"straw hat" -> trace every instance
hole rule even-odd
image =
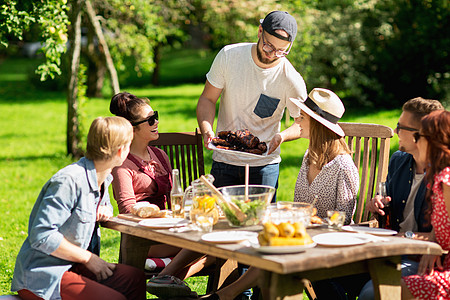
[[[304,101],[294,98],[290,98],[289,100],[310,116],[340,136],[344,136],[345,134],[341,127],[337,123],[342,116],[345,110],[343,103],[335,93],[327,89],[319,88],[314,88],[309,94],[307,99]]]

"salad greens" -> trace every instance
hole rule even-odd
[[[233,199],[232,200],[240,209],[247,217],[242,221],[244,222],[240,222],[232,210],[225,204],[221,206],[222,209],[227,219],[233,226],[254,225],[258,224],[262,213],[265,208],[265,201],[259,200],[250,201],[246,202]]]

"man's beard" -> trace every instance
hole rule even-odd
[[[269,65],[273,63],[274,62],[280,58],[276,57],[272,59],[267,58],[263,57],[262,49],[261,51],[259,47],[260,40],[258,40],[257,47],[257,57],[259,61],[263,64]]]

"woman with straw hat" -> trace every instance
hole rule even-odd
[[[345,110],[340,98],[330,90],[314,88],[304,102],[293,98],[288,99],[301,109],[301,119],[300,123],[301,131],[300,137],[310,139],[309,148],[305,154],[295,189],[295,201],[312,202],[316,194],[320,197],[317,205],[320,217],[325,217],[322,213],[328,210],[341,210],[346,212],[346,224],[350,223],[354,212],[359,184],[359,175],[350,155],[350,151],[343,137],[345,133],[337,123],[342,116]],[[246,273],[233,283],[204,298],[210,300],[222,300],[233,299],[244,290],[257,285],[260,272],[257,267],[250,267]],[[334,298],[339,292],[332,287],[340,284],[334,280],[331,285],[329,280],[319,282],[330,294],[324,297],[330,296]],[[267,294],[265,287],[261,287],[263,294]],[[359,286],[369,278],[363,277],[362,282]],[[360,291],[355,291],[356,296]],[[350,281],[354,282],[353,277]]]
[[[301,129],[301,137],[310,140],[309,147],[305,154],[296,183],[294,201],[311,203],[317,195],[318,200],[315,204],[319,218],[327,218],[327,211],[345,211],[345,224],[350,224],[356,207],[356,201],[359,185],[359,173],[350,155],[351,152],[344,138],[344,133],[342,129],[337,123],[342,116],[345,110],[344,106],[338,96],[332,91],[321,88],[315,88],[309,94],[308,98],[304,101],[289,99],[301,109],[300,125]]]
[[[316,88],[309,93],[308,97],[304,102],[297,99],[289,99],[301,109],[300,125],[302,137],[310,140],[308,149],[305,154],[295,187],[294,201],[312,203],[317,196],[318,198],[314,205],[317,210],[317,215],[322,218],[327,218],[327,211],[345,211],[345,225],[353,222],[352,218],[356,207],[356,200],[359,187],[359,174],[350,154],[351,152],[344,138],[344,132],[338,123],[345,110],[344,105],[336,94],[328,89]],[[319,281],[312,283],[318,299],[352,299],[356,297],[368,275],[359,274],[359,275]]]

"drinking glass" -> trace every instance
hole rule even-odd
[[[332,229],[336,229],[339,230],[343,225],[345,221],[345,212],[343,211],[339,211],[329,210],[331,211],[327,211],[328,221],[328,227]]]
[[[214,223],[214,214],[211,212],[201,211],[197,210],[193,215],[194,223],[193,223],[197,230],[204,232],[212,232],[213,227]]]

